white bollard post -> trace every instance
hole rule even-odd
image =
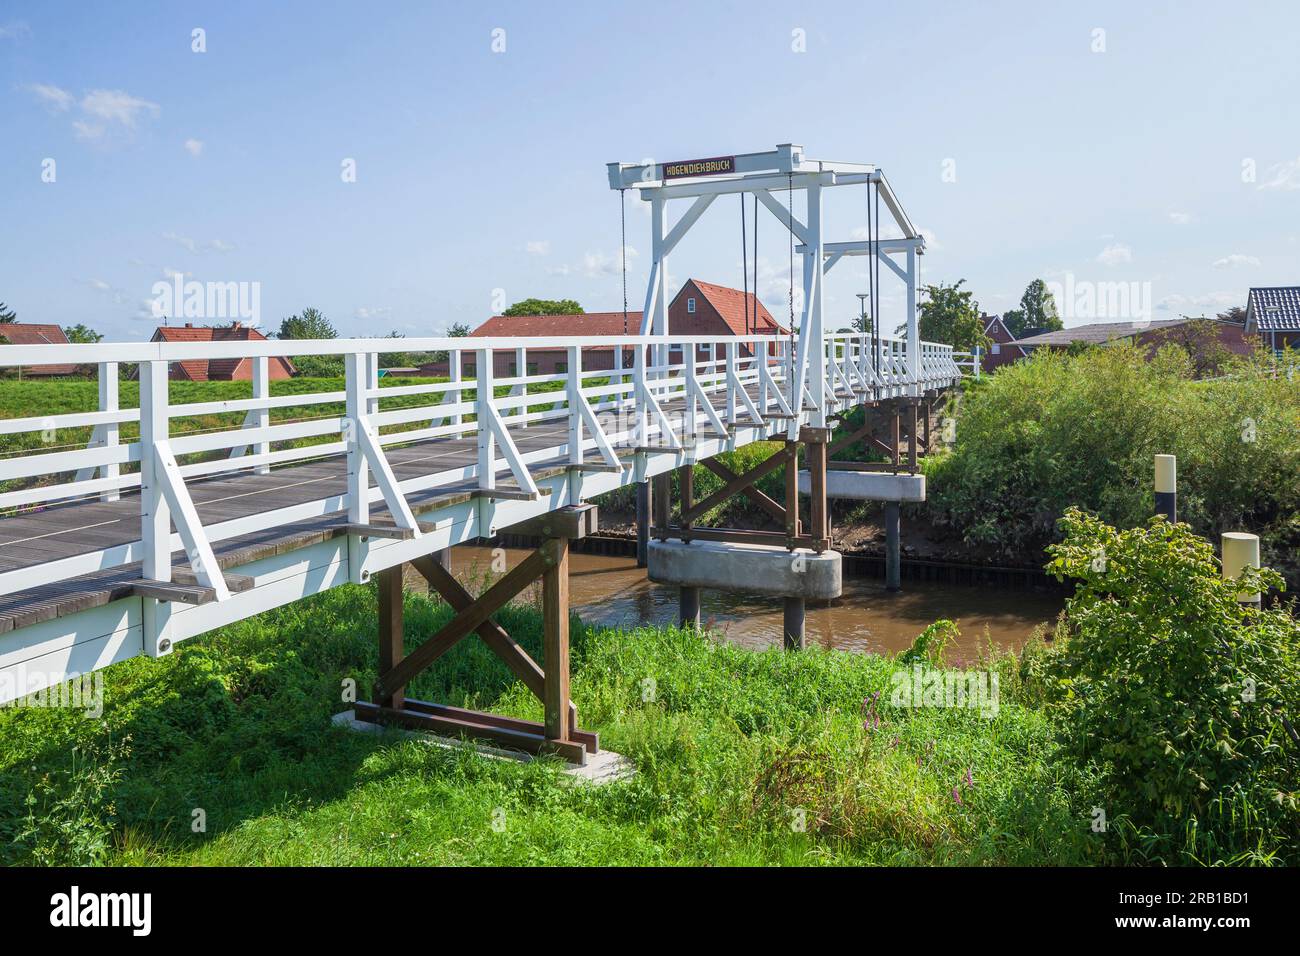
[[[1260,565],[1260,544],[1258,535],[1242,532],[1228,532],[1221,535],[1222,573],[1224,580],[1236,580],[1247,567],[1258,569]],[[1263,596],[1257,592],[1253,593],[1241,592],[1238,597],[1240,602],[1259,604]]]

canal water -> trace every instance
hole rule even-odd
[[[828,606],[808,606],[806,618],[807,643],[840,650],[893,653],[907,648],[925,627],[941,617],[958,621],[962,637],[947,654],[950,664],[974,660],[989,642],[1000,648],[1019,650],[1037,624],[1053,621],[1063,606],[1060,596],[986,587],[905,581],[902,593],[889,593],[877,579],[845,578],[843,595]],[[678,613],[676,588],[651,584],[633,558],[570,552],[570,602],[577,614],[588,624],[621,627],[676,623]],[[703,590],[700,620],[735,644],[762,649],[782,643],[782,604],[778,598]],[[494,568],[492,548],[461,546],[452,550],[452,571],[474,594],[529,553],[521,549],[502,549],[505,567],[499,557]]]

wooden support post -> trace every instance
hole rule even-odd
[[[660,541],[666,541],[668,537],[668,529],[671,522],[671,482],[670,473],[664,472],[655,476],[653,480],[654,484],[651,496],[652,513],[654,517],[654,527],[658,530]]]
[[[399,565],[378,572],[376,576],[378,595],[378,621],[379,669],[381,674],[388,672],[399,663],[404,655],[403,632],[403,565]],[[375,695],[379,706],[400,709],[404,706],[404,688],[399,687],[384,695]]]
[[[569,672],[569,593],[568,570],[569,543],[565,538],[553,539],[555,562],[547,567],[543,574],[542,603],[544,634],[543,664],[545,675],[543,704],[545,735],[548,741],[568,742],[573,728],[571,722]]]
[[[638,482],[636,491],[637,550],[636,550],[637,568],[645,568],[648,563],[648,548],[650,533],[652,502],[651,482],[647,481]]]
[[[891,432],[890,443],[894,472],[898,473],[900,469],[900,415],[898,402],[894,401],[891,405],[890,419],[891,423]]]
[[[681,516],[681,537],[684,542],[689,542],[692,522],[689,516],[693,501],[693,465],[687,464],[678,469]]]
[[[900,504],[896,502],[886,502],[884,506],[884,515],[886,539],[886,588],[890,591],[901,591],[901,531]]]
[[[919,399],[913,398],[908,401],[908,414],[909,418],[908,435],[908,454],[909,470],[915,474],[917,467],[917,444]]]
[[[814,542],[813,549],[818,553],[822,553],[830,548],[829,513],[826,491],[827,453],[828,429],[805,428],[800,435],[804,442],[806,462],[810,475],[810,524],[809,533]]]
[[[927,397],[924,405],[923,420],[923,452],[927,457],[930,453],[931,449],[930,440],[931,442],[931,420],[933,408],[931,400]]]
[[[785,487],[786,531],[789,549],[793,550],[800,535],[798,479],[798,442],[786,440],[784,453],[786,458]]]

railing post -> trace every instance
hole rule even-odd
[[[734,425],[736,421],[736,389],[740,387],[737,375],[737,365],[738,343],[731,341],[726,343],[725,350],[725,360],[726,412],[728,425]]]
[[[163,476],[157,453],[157,443],[167,441],[169,432],[168,387],[168,361],[148,361],[140,363],[140,451],[142,543],[142,576],[148,580],[171,581],[170,512],[163,490]]]
[[[343,434],[346,446],[348,478],[347,491],[348,519],[350,523],[362,525],[369,523],[369,484],[368,465],[363,454],[359,437],[359,429],[364,426],[367,409],[365,396],[369,362],[366,353],[352,352],[345,355],[345,418],[343,424]]]
[[[515,356],[516,377],[526,377],[526,349],[521,347],[516,349]],[[526,404],[521,404],[515,409],[515,413],[525,419],[518,422],[518,427],[523,428],[527,427],[526,418],[528,408]],[[512,396],[524,398],[526,403],[527,385],[522,382],[512,388]]]
[[[636,446],[648,446],[648,387],[646,378],[647,346],[638,343],[633,356],[633,380],[634,386],[633,409],[633,441]]]
[[[566,391],[568,411],[568,443],[569,460],[570,464],[583,464],[582,444],[582,423],[580,411],[580,396],[582,373],[582,355],[580,346],[567,346],[568,372]]]
[[[477,482],[480,489],[495,489],[495,438],[485,411],[487,404],[493,401],[493,354],[491,349],[479,349],[475,351],[476,361],[476,393],[475,400],[477,432]]]
[[[100,362],[98,368],[98,394],[100,411],[115,412],[119,410],[119,391],[118,362]],[[102,427],[103,447],[107,448],[119,446],[119,422],[106,422]],[[103,464],[100,470],[100,477],[106,479],[119,477],[121,467],[116,462]],[[115,488],[101,493],[101,501],[118,501],[121,493]]]
[[[257,356],[252,359],[252,395],[254,399],[266,399],[270,397],[269,380],[269,360],[267,356]],[[255,410],[254,425],[258,428],[268,428],[270,420],[268,407]],[[270,442],[257,442],[252,448],[253,455],[262,456],[270,453]],[[270,463],[262,463],[254,467],[254,474],[268,474],[270,470]]]
[[[461,357],[461,350],[449,350],[449,382],[459,384],[462,380]],[[454,405],[458,405],[462,403],[463,390],[458,387],[447,391]],[[450,424],[459,428],[463,423],[463,416],[458,410],[451,418]]]

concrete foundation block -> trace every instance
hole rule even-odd
[[[840,596],[842,589],[841,555],[834,550],[819,554],[802,549],[791,552],[781,547],[739,543],[698,541],[687,544],[677,541],[652,541],[648,556],[648,577],[652,582],[680,587],[749,592],[776,596],[820,600],[828,600]]]
[[[826,483],[827,498],[836,499],[906,502],[924,502],[926,498],[926,484],[924,475],[910,475],[833,469],[827,470]],[[810,494],[811,478],[808,471],[800,471],[798,475],[798,489],[801,494]]]

